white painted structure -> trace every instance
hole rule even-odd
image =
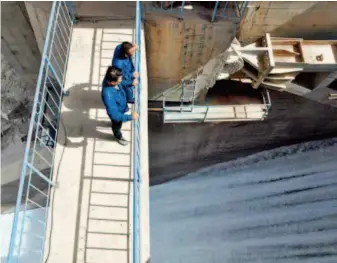
[[[236,121],[255,121],[264,120],[268,113],[268,106],[265,104],[253,104],[249,105],[227,105],[205,106],[189,106],[179,107],[181,106],[168,107],[164,109],[164,123],[176,123],[183,122],[181,123],[194,122],[213,122]]]

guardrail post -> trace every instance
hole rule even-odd
[[[66,1],[66,4],[68,8],[70,15],[74,24],[75,22],[76,24],[77,20],[75,16],[75,14],[73,8],[72,1]]]
[[[182,20],[184,19],[184,9],[185,1],[182,1],[181,12],[180,10],[180,15],[179,19]],[[173,7],[173,2],[172,5]]]
[[[206,120],[209,109],[209,105],[208,104],[206,110],[205,115],[203,121],[204,123],[205,121]]]
[[[240,12],[240,19],[242,19],[242,18],[245,13],[246,9],[248,5],[248,1],[246,1],[242,4]]]
[[[218,2],[217,0],[214,8],[211,22],[214,22],[216,18],[216,15],[219,4],[219,0]]]
[[[133,122],[133,172],[132,170],[133,178],[133,263],[140,263],[140,210],[140,171],[141,165],[140,154],[140,122],[139,118]],[[135,32],[135,41],[139,48],[136,54],[135,59],[135,69],[140,75],[141,67],[141,53],[142,27],[141,23],[142,17],[142,13],[141,2],[137,1],[136,5]],[[139,78],[139,82],[138,87],[135,91],[135,105],[134,103],[135,110],[140,116],[141,112],[141,101],[140,103],[141,95],[141,78]]]

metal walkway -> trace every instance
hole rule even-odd
[[[11,247],[9,254],[9,262],[79,262],[83,263],[108,262],[134,263],[147,262],[149,258],[148,177],[147,108],[147,77],[143,31],[141,21],[141,5],[137,2],[136,21],[119,21],[79,22],[69,28],[69,55],[66,60],[63,81],[58,82],[63,92],[59,91],[61,99],[56,125],[57,133],[44,147],[54,153],[50,165],[50,175],[47,182],[49,186],[47,192],[42,192],[48,201],[44,204],[36,203],[37,207],[20,206],[22,196],[29,196],[30,186],[21,188],[22,194],[16,210],[18,220],[14,222]],[[140,113],[139,121],[124,123],[122,131],[126,139],[130,140],[130,146],[124,147],[113,140],[110,122],[101,99],[101,83],[107,68],[111,63],[114,48],[123,41],[136,42],[141,48],[136,56],[135,67],[140,73],[141,79],[136,96],[135,110]],[[36,221],[34,227],[20,233],[21,229],[27,228],[20,215],[22,209],[27,222]],[[44,180],[42,172],[26,161],[25,165],[35,172],[40,180]],[[37,236],[40,245],[32,247],[25,241],[32,240],[32,236]],[[61,1],[53,4],[51,15],[58,14]],[[43,209],[43,217],[30,212],[36,208]],[[55,41],[51,30],[50,44]],[[59,23],[66,23],[61,16]],[[22,176],[22,181],[25,181],[25,171]],[[46,100],[44,105],[48,106],[50,102]],[[55,52],[56,62],[59,58]],[[23,243],[18,246],[18,240]]]

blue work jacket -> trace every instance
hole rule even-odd
[[[127,99],[125,89],[125,85],[124,87],[123,83],[119,84],[117,89],[115,86],[109,86],[105,80],[103,80],[102,87],[102,100],[106,108],[108,116],[109,116],[112,121],[119,122],[125,122],[130,121],[132,120],[132,116],[128,114],[124,114],[129,110],[127,103]]]
[[[132,61],[132,57],[125,57],[124,54],[121,54],[122,44],[119,44],[115,49],[112,62],[112,66],[114,66],[118,68],[122,71],[123,79],[124,84],[128,87],[132,87],[132,83],[134,78],[133,75],[135,71],[135,69]]]

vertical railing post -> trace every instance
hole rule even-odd
[[[140,199],[140,185],[141,181],[140,168],[141,163],[140,156],[140,120],[139,118],[133,122],[133,183],[133,263],[140,263]],[[135,41],[138,46],[138,51],[135,56],[135,70],[140,76],[141,66],[141,27],[142,13],[141,2],[137,0],[136,6],[135,37]],[[135,90],[135,111],[141,116],[141,78],[139,78],[138,86]]]
[[[205,115],[203,121],[204,123],[205,121],[206,120],[209,108],[209,106],[208,104],[206,110]]]
[[[181,85],[182,89],[181,92],[181,96],[180,101],[181,99],[180,103],[181,102],[180,108],[180,112],[182,112],[183,108],[185,92],[185,84],[184,86],[185,81],[183,80],[182,79],[182,83]]]
[[[245,13],[246,9],[248,5],[248,1],[245,1],[242,5],[240,13],[240,19],[242,19],[242,18]]]
[[[248,1],[240,1],[242,2],[236,1],[230,3],[234,3],[230,6],[232,7],[234,4],[234,7],[227,10],[227,6],[229,3],[229,1],[225,1],[224,3],[224,7],[221,8],[221,10],[220,14],[217,14],[220,3],[220,1],[216,1],[215,6],[213,10],[213,14],[212,17],[211,22],[215,22],[217,16],[220,16],[224,18],[230,19],[234,18],[235,19],[240,19],[240,21],[245,13],[246,8],[248,4]]]
[[[182,1],[181,10],[180,11],[180,15],[179,19],[183,20],[184,18],[184,9],[185,1]],[[172,5],[173,7],[173,4]]]
[[[72,3],[72,1],[66,1],[66,4],[72,20],[74,24],[76,21],[76,19]]]
[[[265,89],[267,96],[268,111],[269,112],[271,108],[272,104],[271,106],[271,100],[270,95],[268,89]]]
[[[195,94],[197,83],[197,77],[194,81],[193,98],[192,96],[192,108],[191,108],[193,111],[195,98]],[[197,76],[198,78],[198,75]]]
[[[67,45],[68,44],[67,48],[68,46],[66,53],[66,58],[64,70],[64,76],[63,83],[65,80],[66,72],[67,68],[69,55],[70,51],[70,47],[72,35],[73,24],[70,30],[71,30],[70,36],[69,34],[69,37]],[[66,2],[67,4],[68,9],[71,16],[73,20],[73,23],[77,22],[76,21],[76,20],[72,6],[71,2]],[[69,6],[70,4],[70,8]]]
[[[215,7],[214,8],[211,22],[214,22],[216,17],[217,10],[219,5],[219,1],[216,1]]]

